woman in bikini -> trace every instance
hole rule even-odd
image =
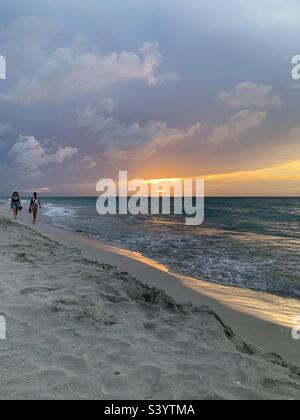
[[[12,196],[11,201],[11,208],[13,212],[14,216],[15,221],[16,220],[19,212],[20,211],[22,210],[21,202],[19,193],[16,191],[15,191]]]
[[[39,209],[41,209],[41,204],[39,199],[37,193],[34,193],[32,198],[31,199],[30,203],[29,212],[32,214],[33,218],[33,225],[37,224],[36,223],[36,221],[38,210]]]

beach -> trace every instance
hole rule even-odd
[[[83,2],[42,2],[14,0],[2,7],[0,50],[0,400],[100,400],[104,414],[168,415],[168,407],[181,413],[181,400],[195,403],[196,415],[201,414],[201,400],[300,400],[300,159],[298,102],[300,89],[299,2],[245,1],[151,1],[129,0],[113,2],[88,0]],[[146,401],[163,402],[153,414]]]
[[[207,306],[198,307],[180,303],[170,297],[161,289],[147,285],[126,272],[121,272],[112,264],[102,263],[93,258],[88,259],[78,247],[68,247],[27,227],[1,216],[0,221],[0,284],[1,306],[0,314],[7,319],[7,339],[0,341],[0,399],[7,399],[175,399],[300,399],[300,368],[273,353],[260,349],[236,335],[218,314]],[[263,321],[257,320],[264,329]]]

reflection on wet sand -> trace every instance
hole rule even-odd
[[[187,287],[201,294],[216,300],[222,304],[231,308],[273,323],[289,328],[294,326],[294,320],[295,316],[300,315],[300,301],[297,299],[282,297],[268,293],[259,292],[252,290],[212,283],[173,273],[170,273],[175,276]],[[107,246],[107,250],[138,261],[151,266],[164,272],[170,272],[166,266],[146,257],[139,253],[126,250],[114,247]]]

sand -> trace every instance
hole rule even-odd
[[[0,217],[0,315],[5,316],[7,321],[7,339],[0,342],[0,399],[185,399],[300,399],[300,369],[272,353],[261,351],[246,343],[232,332],[215,312],[207,308],[177,303],[160,289],[147,286],[125,272],[120,272],[110,265],[92,261],[84,257],[79,249],[66,247],[41,235],[25,226]]]
[[[300,366],[300,341],[293,340],[292,335],[293,321],[294,317],[300,314],[300,301],[296,299],[282,298],[278,296],[229,286],[224,286],[176,274],[168,271],[166,267],[137,253],[110,246],[100,241],[81,234],[42,223],[38,224],[34,229],[53,240],[58,241],[69,248],[76,248],[80,250],[85,258],[114,266],[120,272],[126,271],[143,283],[162,290],[176,301],[182,304],[192,304],[197,307],[206,306],[215,311],[221,319],[246,341],[251,343],[265,352],[278,354],[291,363]],[[27,221],[23,220],[19,222],[28,226]]]

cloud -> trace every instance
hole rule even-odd
[[[87,134],[96,139],[97,144],[104,147],[104,156],[116,161],[121,160],[142,160],[153,156],[158,153],[161,149],[178,145],[194,138],[201,133],[201,141],[214,146],[219,145],[225,142],[236,142],[240,140],[241,136],[249,130],[260,126],[267,117],[267,113],[262,111],[257,111],[243,110],[233,115],[227,122],[220,126],[214,127],[210,127],[203,123],[197,123],[184,130],[169,127],[164,121],[152,121],[143,125],[136,123],[127,124],[114,118],[115,117],[105,115],[102,106],[94,107],[88,104],[84,109],[77,111],[77,122],[78,126],[85,129]]]
[[[10,124],[6,124],[0,123],[0,136],[2,136],[8,132],[12,130],[12,128]]]
[[[162,122],[154,123],[156,122],[151,122],[148,126],[141,128],[149,137],[149,141],[145,146],[134,149],[126,148],[128,149],[119,149],[114,147],[110,147],[105,151],[104,156],[116,161],[123,160],[143,160],[152,157],[158,153],[160,149],[167,147],[170,148],[191,139],[196,135],[200,133],[203,128],[203,124],[196,124],[186,130],[181,130],[168,128],[166,124]]]
[[[113,98],[110,97],[103,100],[102,100],[98,103],[99,109],[103,109],[103,111],[105,111],[109,113],[111,113],[116,109],[116,105],[113,99]]]
[[[28,190],[22,192],[27,193],[33,193],[35,192],[39,194],[48,193],[52,192],[50,187],[38,187],[36,188],[35,188]]]
[[[258,111],[252,112],[248,110],[243,110],[232,116],[228,122],[221,126],[215,127],[212,132],[212,134],[209,138],[208,143],[216,145],[221,144],[226,141],[235,142],[239,141],[240,136],[252,128],[259,127],[267,117],[267,113]]]
[[[20,74],[24,75],[31,75],[44,63],[51,48],[52,41],[62,30],[62,25],[54,20],[48,19],[41,19],[36,16],[27,16],[12,22],[6,26],[2,26],[0,33],[0,48],[1,52],[6,58],[9,65],[9,81],[18,78]]]
[[[221,92],[219,96],[222,102],[229,106],[233,108],[247,108],[264,109],[272,107],[278,108],[278,109],[282,107],[282,103],[280,99],[277,95],[273,94],[273,88],[268,85],[261,85],[253,83],[246,82],[237,85],[233,92]]]
[[[60,145],[57,147],[55,151],[51,150],[46,150],[44,146],[33,136],[23,136],[21,135],[16,143],[14,144],[9,153],[13,160],[14,167],[16,168],[33,178],[42,175],[41,169],[46,166],[52,164],[61,164],[72,158],[78,153],[78,149],[70,147],[64,147]]]
[[[84,169],[91,169],[95,167],[97,163],[95,159],[90,156],[84,156],[82,159],[81,164],[81,168],[84,167]]]
[[[42,101],[56,101],[71,97],[97,93],[105,91],[114,86],[123,83],[133,81],[143,81],[153,88],[168,80],[177,80],[178,76],[174,73],[158,74],[157,70],[162,59],[157,43],[145,42],[138,52],[123,51],[110,53],[106,55],[90,52],[78,53],[75,48],[59,48],[47,55],[34,76],[22,76],[10,90],[0,94],[0,99],[26,105]]]
[[[6,135],[13,130],[12,126],[10,124],[6,124],[0,123],[0,149],[3,149],[8,142],[7,136]]]
[[[168,127],[167,123],[160,121],[151,121],[144,125],[137,123],[127,124],[112,117],[105,116],[101,107],[97,108],[87,105],[85,108],[77,112],[78,126],[85,129],[88,134],[96,137],[98,144],[106,147],[105,155],[115,160],[126,159],[143,159],[154,155],[158,150],[167,146],[172,146],[180,143],[194,136],[202,130],[202,124],[196,124],[186,130],[182,130]]]
[[[230,92],[223,91],[219,95],[220,100],[229,107],[236,109],[242,108],[242,110],[232,116],[228,122],[221,126],[214,128],[211,136],[209,139],[209,143],[217,145],[223,143],[226,141],[233,142],[237,142],[243,134],[252,128],[259,127],[266,119],[268,115],[266,111],[269,108],[276,108],[280,109],[282,107],[282,103],[279,97],[273,93],[273,88],[269,85],[265,85],[245,82],[235,86],[234,91]]]

